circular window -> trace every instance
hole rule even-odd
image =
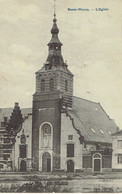
[[[51,134],[51,126],[50,125],[46,123],[46,125],[45,123],[42,127],[42,131],[43,129],[44,134]]]

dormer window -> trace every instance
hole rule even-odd
[[[45,64],[45,70],[49,70],[51,67],[49,62],[47,61]]]
[[[51,78],[50,81],[50,91],[53,91],[54,89],[54,79]]]
[[[53,48],[53,46],[50,46],[49,49],[52,50]]]
[[[65,81],[65,90],[67,93],[68,89],[68,83],[66,79]]]
[[[41,91],[44,92],[45,90],[45,80],[43,80],[45,79],[41,80]]]

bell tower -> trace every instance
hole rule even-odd
[[[52,37],[48,45],[48,56],[43,66],[40,70],[36,72],[36,91],[33,96],[33,108],[32,131],[32,148],[33,166],[32,166],[34,170],[47,171],[45,172],[59,170],[60,168],[60,145],[61,123],[61,112],[64,107],[68,108],[72,108],[73,83],[73,74],[69,71],[67,63],[63,59],[61,52],[62,43],[60,41],[58,37],[59,30],[57,26],[57,22],[55,12],[54,14],[53,25],[51,31]]]

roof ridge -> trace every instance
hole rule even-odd
[[[99,104],[102,109],[109,119],[110,121],[113,120],[114,122],[114,119],[111,119],[104,109],[101,104]]]
[[[86,99],[80,97],[74,96],[73,97],[81,99],[87,101],[94,103],[99,105],[100,103],[101,102],[96,102]]]
[[[112,134],[114,137],[114,135],[118,135],[118,134],[122,133],[122,129],[120,129],[120,130]]]

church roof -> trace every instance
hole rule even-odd
[[[112,143],[112,135],[110,134],[114,134],[116,131],[117,126],[116,125],[114,121],[115,120],[110,119],[109,117],[103,109],[100,103],[93,102],[88,100],[76,97],[73,97],[73,105],[72,110],[68,110],[67,114],[71,117],[69,118],[73,118],[74,126],[76,129],[80,130],[81,135],[84,136],[85,141],[92,142],[108,143]],[[0,122],[3,121],[4,121],[4,117],[8,117],[9,120],[11,114],[13,110],[13,108],[3,108],[1,109],[0,110]],[[32,114],[32,108],[21,108],[21,112],[23,116],[23,118],[30,114]],[[67,122],[66,117],[63,117],[63,121],[64,123]]]
[[[54,72],[59,71],[66,72],[71,75],[73,75],[69,69],[67,68],[64,69],[62,66],[59,66],[57,69],[54,65],[51,70],[47,70],[51,72],[54,71],[52,72],[56,71]],[[36,72],[36,74],[39,73],[44,73],[48,71],[46,70],[44,65],[41,69]]]
[[[68,113],[70,117],[74,119],[74,125],[76,129],[80,130],[81,135],[84,136],[85,140],[85,141],[94,142],[108,143],[112,143],[112,138],[111,134],[116,132],[116,129],[117,127],[114,121],[111,119],[109,117],[103,109],[99,102],[97,103],[80,98],[76,97],[73,97],[73,106],[72,110],[68,110]],[[62,122],[65,122],[65,118],[64,121]]]

